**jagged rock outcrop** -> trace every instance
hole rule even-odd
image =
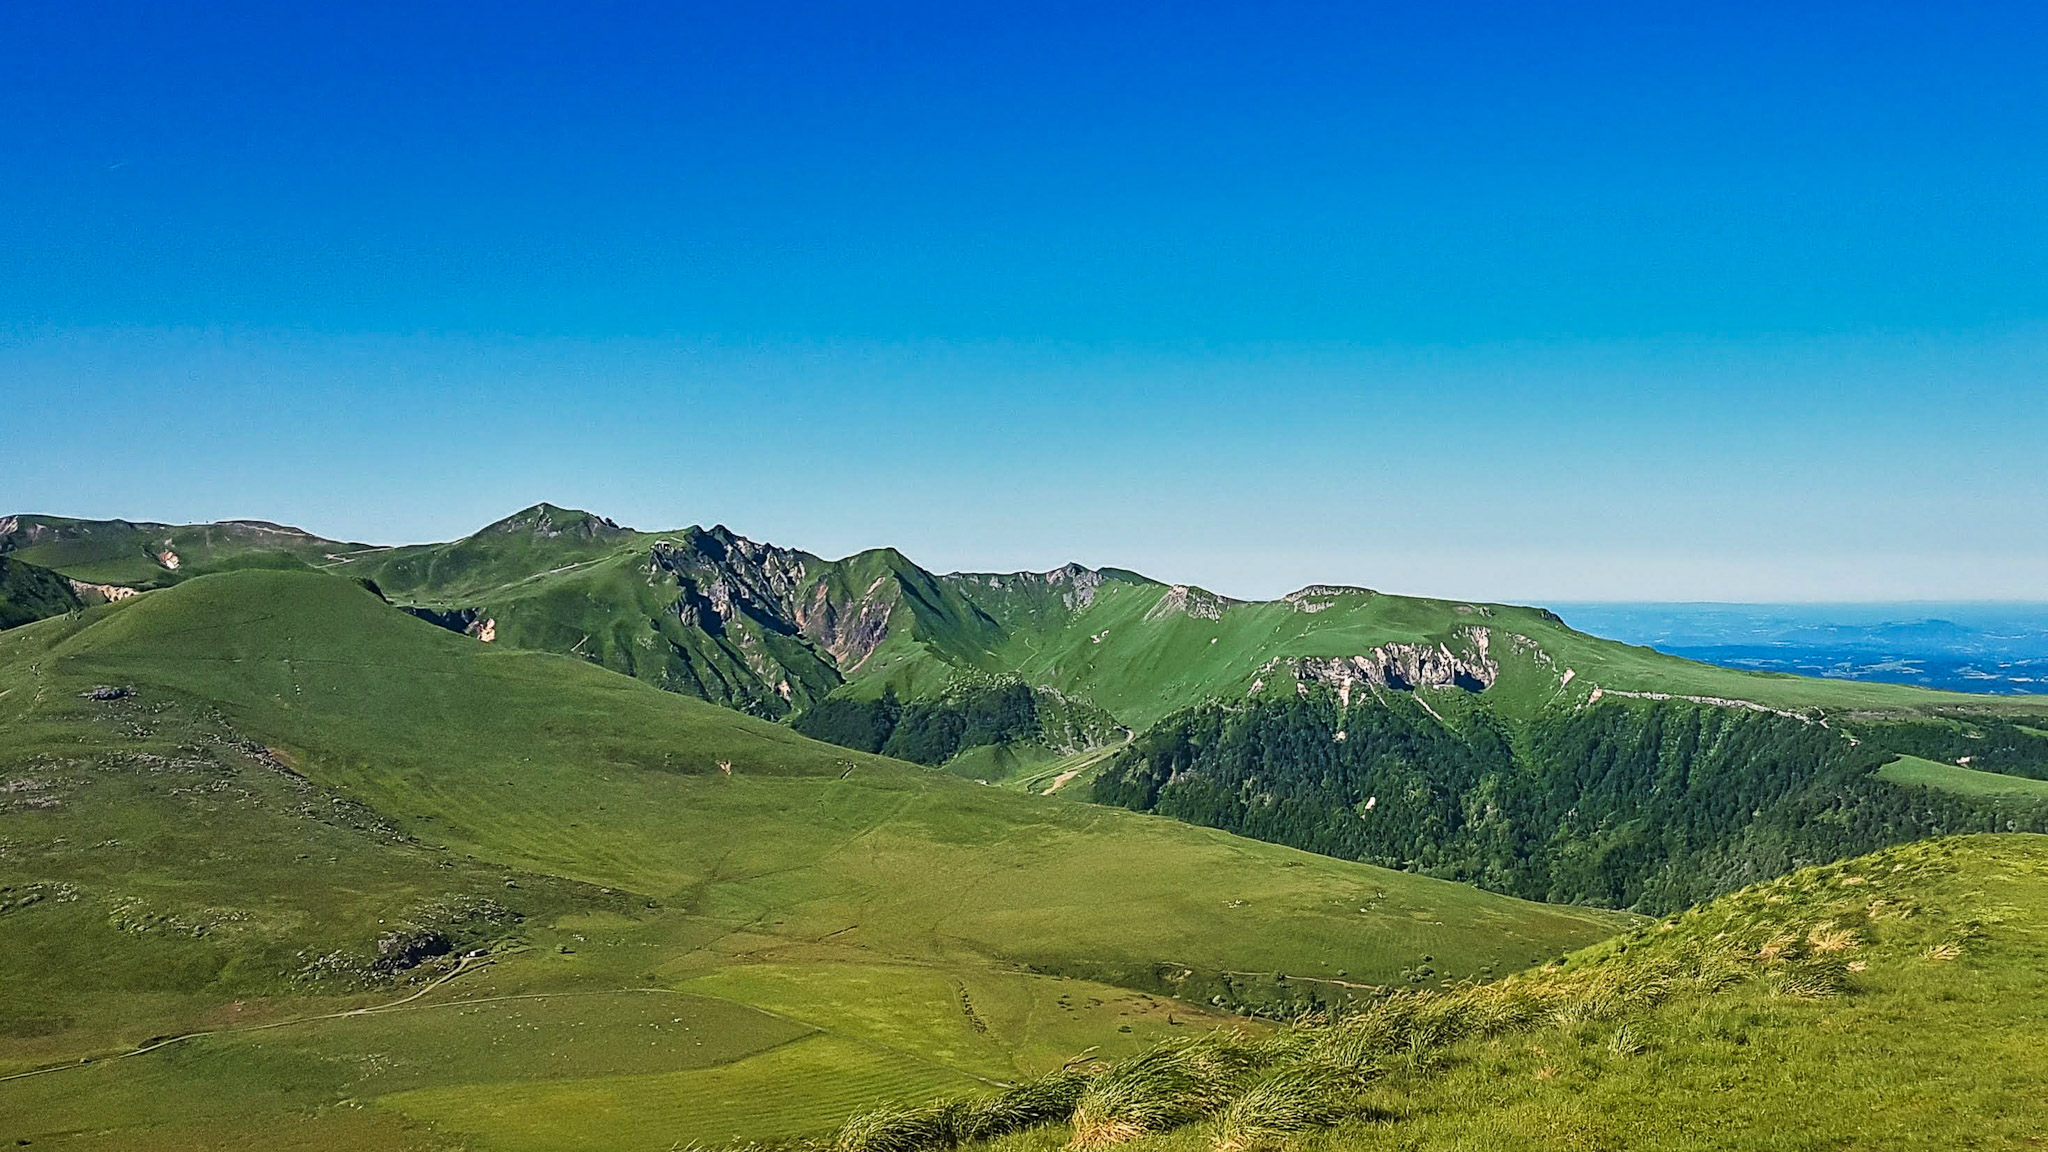
[[[1085,609],[1093,603],[1097,590],[1101,587],[1104,577],[1101,571],[1084,567],[1077,563],[1071,563],[1043,574],[1048,584],[1065,586],[1062,596],[1063,603],[1071,610]]]
[[[686,531],[679,540],[659,539],[649,552],[649,573],[674,578],[682,592],[675,610],[684,623],[716,635],[724,632],[727,625],[742,614],[766,627],[791,634],[799,630],[795,622],[798,594],[808,573],[805,554],[747,540],[718,525],[707,531]]]
[[[1186,585],[1171,585],[1145,616],[1146,621],[1157,621],[1178,614],[1200,619],[1220,620],[1225,609],[1232,601],[1202,589]]]
[[[895,607],[892,601],[878,597],[880,581],[870,585],[866,595],[850,601],[834,599],[829,586],[821,581],[813,587],[811,595],[797,604],[795,618],[803,633],[829,654],[842,672],[848,672],[858,667],[885,641],[889,633],[889,622]]]
[[[114,602],[130,598],[139,594],[139,589],[118,585],[83,582],[73,579],[66,581],[73,592],[81,597],[94,595],[108,602]]]
[[[1353,586],[1314,584],[1302,588],[1283,597],[1283,602],[1288,603],[1295,611],[1312,614],[1326,610],[1336,605],[1340,598],[1350,596],[1369,598],[1380,595],[1375,590]]]
[[[484,643],[495,642],[497,630],[496,620],[485,615],[481,608],[463,608],[441,609],[417,606],[400,606],[400,610],[439,627],[475,638]]]
[[[1260,669],[1260,685],[1272,673],[1285,669],[1301,685],[1323,684],[1332,687],[1347,707],[1357,685],[1397,690],[1452,686],[1476,692],[1490,687],[1499,677],[1499,666],[1488,653],[1490,634],[1486,628],[1471,628],[1460,637],[1470,649],[1466,652],[1455,651],[1448,643],[1388,643],[1361,654],[1347,657],[1275,659]]]
[[[830,564],[808,553],[756,542],[717,526],[709,530],[692,530],[656,542],[648,557],[650,577],[675,580],[680,594],[673,609],[682,623],[722,639],[744,620],[738,631],[801,639],[841,676],[861,666],[898,628],[915,627],[919,618],[963,620],[967,628],[995,629],[993,622],[949,598],[939,583],[893,550],[882,548]]]

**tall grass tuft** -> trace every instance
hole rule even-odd
[[[1245,1152],[1272,1147],[1291,1134],[1335,1124],[1351,1111],[1359,1089],[1358,1077],[1330,1067],[1303,1066],[1283,1069],[1260,1080],[1239,1092],[1217,1116],[1215,1148],[1218,1152]]]
[[[1088,1079],[1077,1071],[1061,1070],[1014,1087],[997,1095],[962,1102],[955,1117],[955,1137],[962,1143],[986,1140],[1046,1124],[1066,1121],[1072,1117]]]
[[[1375,1002],[1321,1030],[1307,1045],[1303,1054],[1306,1059],[1319,1064],[1356,1069],[1371,1067],[1383,1057],[1408,1046],[1416,1014],[1423,998],[1422,994],[1400,993]]]
[[[1778,995],[1806,999],[1825,999],[1841,994],[1851,989],[1850,963],[1840,955],[1810,955],[1773,966],[1769,974],[1770,988]]]
[[[1063,1069],[991,1096],[912,1107],[884,1107],[857,1115],[841,1127],[830,1143],[830,1152],[943,1152],[960,1144],[986,1140],[1045,1124],[1066,1121],[1072,1116],[1088,1079],[1080,1073]]]
[[[1219,1084],[1225,1084],[1242,1078],[1248,1073],[1273,1063],[1282,1050],[1270,1044],[1253,1041],[1240,1031],[1217,1031],[1191,1040],[1168,1044],[1168,1049],[1177,1053],[1180,1060],[1197,1074]]]
[[[1683,969],[1675,982],[1684,990],[1696,994],[1714,994],[1740,983],[1749,977],[1750,971],[1729,947],[1695,946],[1687,949],[1682,955]]]
[[[1503,981],[1498,983],[1473,987],[1465,993],[1469,1026],[1473,1035],[1484,1038],[1490,1038],[1517,1031],[1525,1027],[1540,1015],[1541,1005],[1535,995],[1516,982]]]
[[[1190,1057],[1187,1044],[1161,1048],[1109,1066],[1092,1078],[1080,1095],[1072,1116],[1073,1132],[1071,1148],[1088,1149],[1108,1147],[1148,1133],[1167,1131],[1206,1117],[1227,1102],[1230,1077],[1216,1061]]]
[[[963,1105],[949,1101],[936,1104],[906,1107],[886,1106],[855,1116],[842,1126],[831,1142],[831,1152],[926,1152],[954,1147],[959,1141],[957,1122]]]

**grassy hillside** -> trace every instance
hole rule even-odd
[[[82,608],[84,602],[66,579],[57,573],[0,555],[0,630]]]
[[[1137,730],[1203,698],[1243,699],[1257,683],[1276,684],[1273,669],[1300,659],[1352,658],[1388,645],[1442,645],[1463,655],[1474,652],[1478,631],[1486,632],[1488,657],[1501,666],[1497,695],[1522,711],[1583,702],[1597,690],[1724,698],[1780,709],[1928,713],[1945,708],[2048,712],[2039,698],[1985,697],[1891,685],[1751,673],[1697,663],[1575,632],[1544,609],[1394,596],[1356,588],[1311,588],[1278,601],[1238,602],[1115,572],[1069,608],[1066,600],[1041,594],[992,611],[1006,625],[1005,641],[993,651],[991,666],[1015,670],[1025,678],[1086,698]],[[997,577],[966,575],[945,578],[966,588],[1039,579],[1028,575]]]
[[[423,618],[501,647],[561,653],[667,690],[790,723],[805,735],[1021,791],[1053,788],[1315,850],[1472,882],[1513,894],[1661,910],[1806,862],[1928,834],[2007,826],[2009,813],[1966,800],[1972,776],[1951,774],[1947,790],[1897,787],[1875,767],[1898,756],[2028,778],[2048,778],[2048,702],[2039,697],[1977,697],[1898,686],[1749,673],[1703,665],[1577,633],[1543,609],[1386,595],[1358,587],[1311,587],[1273,602],[1244,603],[1117,569],[933,576],[890,548],[833,560],[746,539],[720,527],[644,534],[584,511],[539,504],[452,543],[375,550],[327,546],[313,563],[370,582]],[[1768,751],[1694,776],[1703,761],[1682,740],[1650,755],[1638,716],[1711,714],[1697,723],[1746,747],[1766,727]],[[109,524],[18,519],[12,539],[39,532],[37,548],[137,545]],[[1216,739],[1182,765],[1170,753],[1196,730],[1260,731],[1260,750],[1222,766]],[[1344,720],[1304,725],[1285,718],[1304,695],[1333,699]],[[298,552],[199,552],[194,563],[299,563]],[[219,531],[250,548],[246,524]],[[1140,781],[1147,774],[1175,778],[1163,791]],[[1374,739],[1331,747],[1353,730]],[[1604,777],[1583,764],[1620,765]]]
[[[194,575],[246,566],[300,566],[330,562],[364,546],[322,539],[296,528],[258,520],[183,525],[29,515],[0,516],[0,553],[83,582],[138,588],[162,587]]]
[[[1741,701],[1779,710],[1924,716],[1944,710],[2048,714],[2039,698],[1970,696],[1891,685],[1760,674],[1705,665],[1578,633],[1542,609],[1388,595],[1361,588],[1311,587],[1274,602],[1240,602],[1120,570],[1069,566],[1044,573],[933,575],[890,548],[833,560],[746,539],[719,527],[642,533],[582,511],[542,503],[451,543],[375,549],[323,541],[299,531],[253,521],[186,527],[19,516],[0,521],[0,551],[78,579],[153,586],[224,565],[298,561],[374,581],[395,601],[492,620],[502,643],[572,654],[663,687],[773,717],[801,710],[830,694],[875,701],[887,689],[903,700],[938,700],[992,678],[1048,690],[1131,730],[1143,730],[1179,709],[1211,699],[1237,700],[1286,680],[1300,661],[1371,659],[1388,645],[1442,649],[1499,665],[1490,696],[1495,708],[1525,714],[1608,695],[1653,693]],[[181,567],[165,569],[164,551],[176,550]]]
[[[1122,570],[1067,567],[1044,573],[931,575],[892,549],[874,550],[836,561],[745,540],[721,529],[648,533],[560,528],[609,521],[542,504],[461,541],[359,558],[351,571],[374,578],[394,597],[437,606],[476,606],[502,617],[525,618],[513,641],[578,655],[707,698],[756,703],[773,715],[783,679],[792,689],[782,703],[809,703],[827,691],[871,701],[888,689],[904,700],[940,698],[966,680],[1009,678],[1082,702],[1132,730],[1143,730],[1178,709],[1210,699],[1239,699],[1285,680],[1296,661],[1361,658],[1389,645],[1436,647],[1471,655],[1481,633],[1500,676],[1491,693],[1497,707],[1524,714],[1608,695],[1650,693],[1741,701],[1779,710],[1930,715],[1947,709],[2048,714],[2039,699],[1938,693],[1902,686],[1751,673],[1697,663],[1578,633],[1543,609],[1387,595],[1362,588],[1313,587],[1272,602],[1240,602]],[[703,646],[692,632],[738,632],[719,677],[648,671],[668,646]],[[717,611],[678,611],[677,604],[722,586]]]
[[[1670,699],[1612,698],[1543,712],[1520,723],[1489,705],[1491,691],[1354,692],[1348,703],[1322,683],[1303,696],[1289,690],[1239,705],[1208,704],[1170,717],[1109,758],[1088,786],[1092,798],[1294,846],[1474,883],[1521,896],[1665,913],[1805,864],[1856,855],[1893,843],[1964,831],[2048,831],[2048,782],[1909,758],[1917,773],[1902,776],[1895,752],[1876,741],[1897,725],[1862,730],[1863,739],[1809,717]],[[1963,738],[1972,745],[2019,748]]]
[[[321,573],[253,570],[216,575],[0,634],[0,1073],[0,1129],[46,1148],[300,1147],[644,1148],[825,1130],[866,1099],[931,1094],[1045,1071],[1092,1044],[1111,1054],[1214,1022],[1217,1006],[1277,1011],[1364,995],[1372,985],[1503,972],[1603,936],[1621,922],[1609,914],[1545,907],[1135,814],[1008,791],[828,745],[568,658],[484,643],[406,616],[354,581]],[[206,1032],[131,1056],[147,1040]]]
[[[1921,787],[1968,796],[2020,802],[2048,802],[2048,781],[1974,769],[1913,756],[1902,756],[1882,766],[1878,774],[1884,779],[1897,784]]]
[[[2048,1132],[2048,1018],[2038,1009],[2048,991],[2048,837],[1983,836],[1925,842],[1779,878],[1495,984],[1398,996],[1275,1036],[1219,1035],[1089,1067],[1079,1079],[1039,1083],[1036,1095],[972,1093],[935,1107],[896,1107],[863,1115],[839,1133],[838,1152],[926,1152],[964,1134],[1010,1133],[987,1143],[1006,1152],[1121,1146],[1136,1152],[1203,1152],[1286,1147],[1309,1150],[1432,1149],[2030,1149]]]

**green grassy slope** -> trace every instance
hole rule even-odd
[[[1298,660],[1361,657],[1389,644],[1437,646],[1468,654],[1482,629],[1503,672],[1495,702],[1525,711],[1582,703],[1595,693],[1659,693],[1744,701],[1776,709],[1920,715],[1947,709],[2048,713],[2040,699],[1939,693],[1903,686],[1754,673],[1705,665],[1578,633],[1542,609],[1386,595],[1361,588],[1312,587],[1273,602],[1238,602],[1120,570],[1069,566],[1046,573],[932,575],[890,548],[833,560],[747,540],[721,528],[639,533],[589,513],[542,503],[452,543],[366,550],[255,522],[176,528],[23,516],[0,519],[0,551],[80,579],[150,586],[233,563],[294,559],[377,582],[396,601],[441,609],[472,609],[494,621],[505,643],[573,654],[664,687],[776,717],[833,693],[871,700],[887,687],[904,699],[938,699],[968,680],[1015,679],[1059,692],[1136,731],[1205,698],[1241,699]],[[169,541],[183,561],[174,574],[157,557]]]
[[[722,528],[639,533],[589,513],[540,504],[449,544],[326,553],[316,561],[330,571],[370,579],[395,600],[498,645],[567,654],[668,690],[769,717],[840,745],[940,765],[962,778],[1041,792],[1055,782],[1118,772],[1127,762],[1089,755],[1140,737],[1172,737],[1170,720],[1190,708],[1266,709],[1291,703],[1303,689],[1332,692],[1344,707],[1420,705],[1429,718],[1413,739],[1434,745],[1478,739],[1483,758],[1526,765],[1542,732],[1598,708],[1661,702],[1824,724],[1882,751],[2021,776],[2048,776],[2048,742],[2017,726],[2048,714],[2044,698],[1967,696],[1898,686],[1756,674],[1708,666],[1579,634],[1542,609],[1386,595],[1360,588],[1312,587],[1273,602],[1242,603],[1115,569],[934,576],[888,548],[835,561],[742,538]],[[1505,876],[1501,866],[1438,859],[1445,844],[1361,847],[1350,809],[1372,797],[1384,763],[1361,753],[1316,796],[1299,796],[1304,757],[1293,754],[1245,773],[1242,805],[1265,805],[1278,772],[1297,810],[1277,816],[1223,812],[1218,805],[1133,805],[1288,843],[1474,881],[1517,894],[1628,903],[1595,891],[1637,891],[1658,861],[1628,861],[1663,829],[1689,823],[1717,803],[1711,794],[1646,828],[1634,802],[1600,807],[1601,827],[1573,834],[1591,869],[1610,857],[1627,877],[1557,889]],[[1831,852],[1858,851],[1909,836],[1994,826],[1974,813],[1907,813],[1880,787],[1863,812],[1832,812],[1866,829],[1850,842],[1818,845],[1780,836],[1762,853],[1679,832],[1688,852],[1717,854],[1714,888],[1667,892],[1662,908]],[[1799,824],[1827,808],[1825,794],[1842,793],[1818,762],[1780,759],[1758,769],[1770,796],[1807,795],[1780,823]],[[1552,787],[1553,796],[1509,813],[1512,837],[1542,840],[1582,804]],[[1483,781],[1446,815],[1490,810]],[[1861,775],[1848,783],[1855,799],[1871,791]],[[1715,836],[1727,840],[1729,813],[1717,814]],[[1529,772],[1505,782],[1526,793]],[[1422,785],[1443,792],[1441,772]],[[1581,749],[1596,757],[1627,749]]]
[[[1762,945],[1791,934],[1810,941],[1816,929],[1851,933],[1847,990],[1838,996],[1802,995],[1768,983],[1748,984],[1721,996],[1679,999],[1628,1027],[1625,1043],[1616,1043],[1616,1027],[1561,1031],[1483,1053],[1476,1044],[1448,1075],[1391,1083],[1389,1104],[1409,1120],[1337,1133],[1330,1145],[1343,1148],[1600,1147],[1797,1150],[1847,1147],[2024,1149],[2038,1146],[2047,1130],[2048,1018],[2040,1010],[2048,982],[2048,848],[2041,837],[2006,836],[1923,843],[1796,875],[1709,907],[1673,930],[1695,939],[1737,932]],[[1609,946],[1594,950],[1590,963],[1625,963]]]
[[[1925,787],[1967,796],[2026,801],[2048,800],[2048,780],[2033,779],[1938,762],[1914,756],[1902,756],[1879,769],[1879,777],[1897,784]]]
[[[2008,835],[1934,840],[1790,874],[1495,984],[1391,999],[1360,1013],[1297,1028],[1282,1038],[1230,1037],[1095,1071],[1096,1083],[1065,1121],[1027,1129],[981,1146],[1017,1152],[1117,1145],[1138,1152],[1292,1148],[1310,1152],[1654,1148],[1736,1150],[2038,1148],[2048,1130],[2048,1012],[2048,837]],[[883,1114],[846,1130],[840,1146],[852,1152],[927,1152],[964,1110]]]
[[[0,553],[84,582],[140,588],[161,587],[195,575],[245,566],[301,566],[331,562],[364,546],[327,540],[292,527],[256,520],[183,525],[29,515],[0,516]]]
[[[563,657],[480,642],[402,615],[351,580],[309,572],[247,571],[210,576],[0,635],[0,1073],[60,1069],[0,1082],[0,1129],[45,1147],[643,1147],[817,1130],[871,1097],[937,1092],[1044,1069],[1092,1043],[1120,1051],[1206,1021],[1204,1004],[1304,1004],[1399,979],[1427,956],[1447,976],[1503,971],[1604,935],[1621,921],[1281,849],[1157,818],[1015,793],[832,746]],[[147,1038],[200,1030],[213,1034],[115,1059]]]
[[[83,601],[65,578],[54,572],[0,555],[0,630],[82,608]]]
[[[1094,588],[1086,603],[1075,607],[1041,592],[993,612],[1009,630],[990,663],[1090,700],[1139,730],[1180,708],[1207,698],[1244,698],[1255,683],[1280,684],[1270,667],[1278,660],[1355,657],[1387,644],[1443,645],[1462,654],[1474,650],[1474,630],[1486,630],[1491,657],[1503,666],[1499,693],[1524,710],[1581,703],[1597,689],[1607,692],[1650,692],[1741,700],[1784,710],[1927,712],[1943,708],[2048,711],[2039,698],[1970,696],[1892,685],[1752,673],[1698,663],[1576,632],[1543,609],[1386,595],[1362,589],[1311,589],[1274,602],[1235,602],[1118,573]],[[971,591],[992,578],[1012,583],[1020,577],[948,576]]]

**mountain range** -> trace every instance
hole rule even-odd
[[[1740,912],[1744,932],[1815,935],[1854,930],[1898,988],[1915,988],[1913,949],[1945,948],[1959,891],[2036,868],[2035,849],[1975,847],[1899,858],[1898,900],[1942,909],[1895,932],[1874,904],[1852,923],[1834,904],[1843,860],[1953,833],[2048,831],[2048,700],[1739,672],[1582,634],[1542,608],[1397,596],[1333,585],[1250,603],[1116,569],[934,574],[887,548],[832,561],[714,528],[648,532],[543,503],[449,543],[379,548],[256,520],[187,526],[20,515],[1,519],[0,708],[0,1125],[39,1146],[639,1148],[819,1138],[862,1108],[1121,1072],[1218,1028],[1283,1042],[1272,1020],[1380,1012],[1528,969],[1625,973],[1655,915],[1702,949],[1731,937],[1694,929]],[[941,1119],[870,1121],[840,1131],[841,1152],[909,1152],[966,1140],[953,1104]],[[1821,976],[1751,952],[1725,958],[1769,988]],[[1407,1037],[1412,1093],[1431,1093],[1437,1039]],[[1622,1016],[1587,1008],[1571,1043],[1610,1045]],[[2019,938],[1975,913],[1978,932],[2027,963]],[[1806,943],[1770,956],[1833,964]]]

